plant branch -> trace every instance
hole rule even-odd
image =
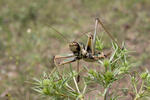
[[[74,82],[78,93],[80,94],[80,91],[77,83],[75,77],[73,77]]]
[[[110,87],[108,86],[105,90],[104,96],[104,100],[109,100],[109,97],[108,99],[109,96],[108,97],[109,93]]]

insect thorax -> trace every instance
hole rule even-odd
[[[70,49],[74,54],[76,56],[80,58],[81,58],[82,55],[81,50],[84,49],[84,45],[81,43],[79,43],[74,41],[70,43],[69,42],[69,47]]]

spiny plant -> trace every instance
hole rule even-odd
[[[100,60],[98,60],[99,68],[105,70],[98,71],[100,70],[91,69],[85,66],[83,66],[86,71],[87,69],[87,75],[82,77],[82,83],[84,84],[80,84],[76,81],[76,77],[77,77],[79,73],[72,69],[72,67],[70,64],[70,71],[67,70],[68,73],[65,73],[65,69],[61,75],[60,74],[57,70],[49,74],[44,73],[42,78],[40,79],[33,79],[35,80],[35,84],[33,89],[39,93],[45,96],[49,96],[52,100],[86,100],[86,95],[90,92],[95,90],[96,89],[91,89],[90,86],[92,84],[97,84],[101,88],[96,96],[96,98],[92,98],[92,100],[97,98],[102,95],[103,99],[104,100],[120,100],[121,98],[125,98],[128,93],[131,96],[133,100],[138,100],[140,99],[149,97],[150,91],[150,74],[148,70],[146,70],[146,72],[133,74],[131,68],[132,70],[133,64],[128,60],[130,60],[129,55],[128,57],[130,51],[126,49],[124,44],[123,44],[121,49],[116,43],[112,43],[112,47],[113,51],[110,57],[106,59]],[[131,89],[130,86],[126,86],[130,88],[119,87],[120,89],[119,88],[120,91],[113,89],[114,87],[113,85],[117,83],[120,80],[129,76],[130,79],[127,81],[130,81]],[[104,46],[103,45],[102,40],[97,38],[96,44],[96,48],[100,50],[102,50]],[[140,88],[137,87],[140,85]]]
[[[130,75],[130,77],[132,89],[129,90],[132,91],[133,94],[131,94],[133,99],[134,100],[144,99],[144,100],[148,97],[150,96],[150,73],[146,68],[146,71],[139,74],[140,73],[135,73],[132,75]]]
[[[84,87],[81,91],[79,88],[78,84],[76,80],[76,76],[79,74],[77,73],[76,72],[72,70],[72,66],[70,66],[70,72],[68,73],[64,73],[60,76],[59,72],[57,71],[49,75],[45,73],[42,75],[44,75],[42,79],[39,80],[35,79],[33,80],[37,81],[35,83],[36,86],[33,89],[38,92],[46,96],[50,96],[52,98],[50,99],[57,100],[84,100],[84,96],[86,92],[86,87],[87,87],[86,83],[84,83]]]
[[[92,82],[99,84],[100,87],[101,85],[104,89],[103,93],[100,92],[100,95],[104,97],[104,100],[108,100],[108,98],[110,99],[114,99],[114,97],[109,97],[109,91],[112,86],[112,84],[116,81],[120,80],[121,79],[125,76],[126,73],[127,75],[131,66],[127,60],[127,54],[129,51],[125,48],[122,49],[117,46],[117,44],[113,43],[112,42],[113,47],[113,51],[114,51],[109,59],[104,59],[103,61],[99,60],[99,62],[100,66],[98,67],[104,67],[104,71],[102,72],[100,72],[96,70],[92,69],[88,70],[88,75],[89,76],[85,77],[86,82],[89,84],[94,83]]]

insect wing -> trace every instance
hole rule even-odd
[[[93,39],[92,38],[92,34],[89,34],[88,37],[87,43],[85,47],[85,50],[89,52],[90,53],[91,53],[93,48],[92,45],[93,45],[92,41]]]

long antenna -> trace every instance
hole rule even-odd
[[[69,41],[62,33],[58,31],[54,28],[52,26],[48,26],[52,29],[57,33],[59,33],[66,42],[70,42]]]
[[[80,35],[76,37],[79,37],[79,38],[75,39],[75,40],[77,40],[82,37],[82,36],[92,31],[94,31],[94,28],[84,32],[81,32],[79,33]],[[80,36],[80,37],[79,36]]]
[[[51,26],[49,25],[48,24],[49,28],[50,28],[54,30],[55,32],[59,33],[64,40],[69,43],[69,40],[60,32]],[[89,31],[78,33],[82,35],[79,36],[81,37],[85,34],[94,30],[95,29],[89,29],[91,30],[87,30]],[[79,39],[74,39],[76,40],[80,39],[78,38]]]
[[[101,25],[105,31],[109,36],[119,47],[121,49],[120,45],[119,44],[110,33],[105,27],[99,18],[96,18],[97,21],[98,19],[98,21]]]

